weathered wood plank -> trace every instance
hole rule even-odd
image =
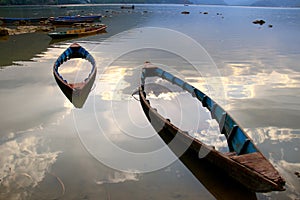
[[[258,152],[253,152],[255,153],[241,155],[237,156],[231,156],[231,160],[232,159],[253,170],[254,170],[260,174],[273,181],[276,182],[280,181],[282,179],[277,170],[273,167],[271,163],[267,161],[265,157],[260,153]]]

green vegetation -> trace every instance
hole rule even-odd
[[[64,4],[69,4],[84,3],[88,1],[83,0],[0,0],[0,5],[45,5]],[[182,4],[187,1],[185,0],[91,0],[88,2],[93,3],[97,3],[101,4],[106,3],[180,3]]]
[[[135,4],[133,3],[138,4],[148,4],[157,3],[157,4],[161,3],[165,3],[180,4],[189,3],[189,1],[183,0],[93,0],[90,2],[95,3],[101,3],[99,4],[104,3],[120,3]]]
[[[74,4],[82,2],[83,1],[77,0],[0,0],[0,5],[46,5],[63,4]]]
[[[0,5],[29,5],[46,4],[54,4],[56,3],[55,0],[0,0]]]

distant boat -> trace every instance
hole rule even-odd
[[[49,36],[53,39],[58,39],[74,37],[79,37],[96,34],[98,33],[105,32],[107,26],[103,24],[95,26],[77,29],[67,30],[68,31],[52,32],[48,33]]]
[[[185,148],[197,154],[201,151],[207,152],[207,155],[203,158],[219,168],[221,172],[225,173],[250,190],[256,192],[283,191],[284,189],[285,182],[279,173],[255,145],[249,137],[227,112],[224,111],[218,104],[205,94],[188,83],[157,67],[147,66],[143,68],[141,78],[141,85],[139,88],[139,96],[141,105],[148,120],[164,141],[167,137],[171,140],[176,137],[176,142],[177,146],[172,148]],[[146,99],[145,86],[146,86],[145,79],[148,77],[155,77],[155,76],[166,80],[180,87],[188,92],[194,97],[201,101],[203,106],[209,110],[212,116],[219,124],[221,133],[225,135],[230,152],[226,153],[220,152],[191,136],[186,132],[178,128],[167,119],[160,115],[155,108],[151,107],[150,101]]]
[[[97,68],[96,70],[96,64],[95,60],[91,54],[77,43],[74,43],[62,53],[55,62],[53,68],[53,73],[56,81],[58,85],[62,91],[72,104],[77,108],[82,108],[91,90],[93,84],[95,80]],[[58,69],[63,63],[68,61],[69,59],[73,59],[76,58],[80,58],[88,60],[91,63],[92,67],[91,71],[88,76],[84,81],[76,83],[70,83],[66,80],[59,74]]]
[[[71,25],[75,23],[91,23],[100,20],[102,16],[100,15],[93,15],[89,16],[65,16],[55,17],[51,17],[48,19],[50,23],[52,23],[54,25]]]
[[[128,5],[123,5],[119,8],[124,9],[134,9],[136,7],[134,5],[128,6],[130,5],[126,6]]]
[[[48,17],[44,17],[32,18],[14,18],[0,17],[0,22],[1,20],[3,24],[18,24],[22,25],[23,24],[38,23],[42,22],[48,19]]]

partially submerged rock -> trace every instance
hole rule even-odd
[[[190,12],[188,11],[182,11],[181,14],[190,14]]]
[[[0,36],[5,36],[9,35],[9,30],[6,28],[4,28],[0,27]]]
[[[261,19],[257,20],[259,19],[255,20],[251,23],[256,24],[262,25],[266,22],[265,21]]]

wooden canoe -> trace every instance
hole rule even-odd
[[[105,30],[107,27],[106,25],[102,24],[100,25],[89,27],[77,29],[67,30],[68,31],[54,32],[48,33],[49,36],[53,39],[71,38],[72,37],[79,37],[96,34],[98,33],[105,32]]]
[[[169,137],[176,137],[177,143],[176,141],[177,146],[182,146],[199,154],[200,149],[209,153],[203,158],[197,158],[207,160],[214,165],[250,190],[256,192],[282,191],[284,190],[285,180],[281,177],[279,173],[257,147],[244,131],[226,111],[208,96],[196,88],[167,72],[159,68],[150,66],[143,67],[141,78],[141,85],[139,88],[139,96],[141,105],[147,118],[153,127],[163,139]],[[230,152],[224,153],[220,152],[191,136],[174,125],[170,121],[159,114],[155,108],[151,107],[149,100],[146,99],[145,86],[145,79],[148,77],[154,77],[156,76],[168,81],[180,87],[202,102],[203,107],[205,107],[210,111],[212,118],[218,122],[221,133],[225,135]]]
[[[95,60],[91,54],[77,43],[74,43],[61,54],[55,62],[53,68],[53,73],[56,81],[58,85],[62,91],[65,95],[76,108],[82,108],[89,94],[95,80],[97,68],[96,70],[96,64]],[[66,79],[65,81],[62,76],[59,74],[58,69],[61,65],[62,64],[70,59],[74,59],[72,58],[80,58],[88,60],[92,65],[92,67],[91,71],[88,76],[84,81],[77,83],[68,83]]]

